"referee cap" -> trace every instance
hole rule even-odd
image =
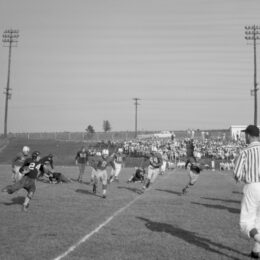
[[[257,126],[253,125],[248,125],[246,129],[241,131],[244,132],[250,135],[251,136],[259,137],[259,128]]]

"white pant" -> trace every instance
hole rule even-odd
[[[117,163],[113,163],[115,164],[115,169],[112,169],[111,174],[111,176],[118,177],[122,168],[122,164]]]
[[[153,183],[157,177],[160,172],[160,168],[153,168],[150,166],[148,166],[148,170],[147,179],[149,179],[151,183]]]
[[[107,185],[107,171],[105,170],[97,170],[97,172],[94,168],[92,171],[91,178],[97,185],[98,181],[101,181],[103,185]]]
[[[18,182],[23,176],[24,175],[20,173],[19,170],[21,167],[19,166],[13,166],[15,167],[11,170],[13,171],[12,178],[14,182]]]
[[[161,166],[161,172],[163,172],[163,174],[166,170],[167,162],[165,161],[164,160]]]
[[[260,183],[250,183],[252,184],[247,184],[244,186],[243,193],[244,193],[243,198],[241,203],[240,224],[241,231],[250,237],[249,232],[254,228],[256,228],[260,234]],[[255,242],[254,251],[259,252],[260,252],[260,244]]]

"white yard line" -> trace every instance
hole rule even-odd
[[[62,259],[67,256],[90,238],[96,233],[97,233],[105,226],[117,216],[129,207],[135,202],[141,198],[143,198],[143,196],[137,196],[125,206],[116,211],[116,212],[105,221],[101,224],[95,229],[83,237],[77,242],[73,245],[68,248],[65,252],[53,259],[54,260],[58,260]],[[176,169],[174,169],[171,173],[175,172]],[[150,189],[143,193],[146,194]],[[170,173],[169,174],[168,172],[166,177],[168,177]],[[164,177],[163,179],[165,179]]]
[[[83,243],[85,242],[96,233],[105,226],[111,221],[118,215],[130,206],[136,201],[142,197],[143,196],[137,196],[125,206],[116,211],[116,212],[105,221],[101,224],[95,229],[89,233],[87,234],[76,243],[73,245],[66,251],[54,259],[55,260],[59,260],[65,257],[77,248]]]

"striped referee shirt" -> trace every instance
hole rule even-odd
[[[260,182],[260,142],[255,141],[248,145],[248,147],[243,150],[236,161],[234,171],[234,177],[236,180],[244,182],[249,184],[250,183]]]

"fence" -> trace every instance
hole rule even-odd
[[[122,141],[135,139],[134,138],[135,135],[134,132],[119,132],[99,133],[89,134],[85,132],[46,132],[38,133],[40,132],[36,133],[9,133],[8,136],[10,138],[18,138],[32,140],[54,140],[63,141],[84,142],[90,142],[109,141],[107,140],[114,141]]]
[[[89,142],[112,141],[124,141],[131,140],[135,139],[135,132],[124,131],[120,132],[109,132],[105,133],[103,132],[99,132],[92,134],[85,132],[48,132],[26,133],[9,133],[8,136],[10,138],[14,137],[17,138],[36,140],[48,140],[46,139],[62,141],[85,142]],[[225,134],[227,140],[231,139],[230,138],[230,134],[229,130],[210,130],[209,133],[210,138],[215,138],[219,137],[220,138]],[[178,139],[181,139],[187,137],[187,131],[175,131],[175,134]],[[147,135],[153,133],[148,131],[142,132],[141,131],[137,133],[139,136],[143,134]],[[201,134],[200,131],[195,131],[195,138],[201,138]]]

